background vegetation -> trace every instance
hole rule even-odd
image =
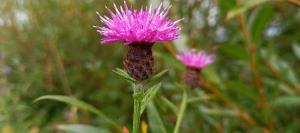
[[[182,133],[245,132],[253,133],[262,132],[295,133],[300,131],[300,95],[300,24],[300,2],[296,0],[190,0],[165,0],[164,4],[172,4],[170,16],[173,19],[185,18],[181,25],[182,34],[179,40],[173,42],[157,44],[154,49],[157,72],[167,68],[169,71],[163,79],[163,84],[149,111],[143,117],[144,122],[143,127],[154,133],[171,132],[174,128],[176,117],[176,107],[179,107],[183,91],[175,85],[179,82],[185,67],[174,59],[174,54],[189,48],[203,49],[217,55],[217,61],[204,70],[201,79],[202,88],[192,91],[195,101],[188,105],[181,128]],[[102,14],[106,14],[105,5],[112,8],[112,2],[120,3],[124,1],[96,0],[0,0],[0,132],[9,133],[38,133],[56,132],[60,129],[74,129],[79,127],[67,127],[68,124],[80,124],[91,125],[106,133],[111,127],[98,116],[71,106],[52,101],[32,102],[38,97],[51,94],[67,95],[84,101],[96,107],[119,124],[130,128],[132,119],[132,106],[131,91],[126,82],[119,78],[111,70],[122,66],[124,48],[121,43],[114,45],[99,45],[100,37],[92,26],[100,23],[94,12],[98,11]],[[132,5],[137,8],[143,5],[147,5],[149,1],[138,1],[131,0]],[[155,5],[161,1],[153,0]]]

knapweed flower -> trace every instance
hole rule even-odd
[[[203,51],[197,52],[194,50],[190,50],[192,51],[185,52],[178,55],[177,56],[176,58],[182,62],[186,67],[186,71],[183,76],[182,81],[186,84],[193,88],[199,87],[199,78],[201,70],[207,66],[208,65],[214,62],[215,58],[215,56],[213,55],[208,55]]]
[[[146,7],[139,10],[132,9],[132,8],[127,6],[126,1],[124,1],[124,6],[120,6],[119,9],[114,3],[115,12],[107,8],[112,17],[102,16],[98,13],[97,14],[104,25],[103,27],[99,26],[95,26],[98,33],[105,37],[101,41],[102,44],[115,43],[113,42],[122,41],[128,47],[128,51],[126,57],[124,61],[125,70],[133,77],[137,80],[142,80],[146,79],[153,73],[154,61],[152,54],[152,47],[156,42],[171,41],[177,39],[179,35],[180,30],[176,25],[182,20],[172,21],[167,17],[170,7],[165,8],[161,5],[157,8],[152,11],[152,5],[149,9]]]

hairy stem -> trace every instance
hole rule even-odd
[[[134,84],[134,92],[133,97],[134,101],[134,105],[133,122],[133,133],[138,133],[140,132],[139,127],[140,127],[141,105],[143,94],[143,85],[138,83],[136,84]]]
[[[180,126],[182,122],[183,116],[186,109],[187,103],[187,92],[185,91],[183,95],[182,101],[179,112],[177,116],[177,118],[175,128],[173,133],[179,133]]]

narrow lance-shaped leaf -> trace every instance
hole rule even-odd
[[[274,106],[300,106],[300,96],[284,96],[280,97],[276,99],[275,100],[273,103]]]
[[[168,70],[166,69],[162,71],[153,76],[143,82],[146,83],[146,84],[152,82],[159,80],[162,76],[168,72]]]
[[[141,111],[141,115],[145,109],[146,108],[148,104],[153,98],[157,93],[161,86],[161,83],[159,83],[157,84],[152,87],[148,89],[144,95],[143,99],[142,100]]]
[[[53,100],[58,101],[72,105],[74,105],[81,109],[89,111],[96,114],[97,115],[102,118],[106,121],[112,125],[117,129],[121,131],[122,130],[121,126],[120,126],[114,121],[108,117],[102,112],[93,106],[82,101],[78,100],[77,99],[66,96],[58,95],[48,95],[37,98],[33,101],[36,102],[43,100]]]
[[[272,18],[274,13],[273,6],[269,4],[264,4],[266,5],[262,6],[255,11],[255,12],[251,14],[250,21],[249,25],[248,23],[249,29],[248,27],[251,37],[255,44],[259,44],[262,42],[264,34],[266,30],[267,26],[270,22]]]
[[[178,133],[180,130],[180,128],[184,114],[185,111],[187,106],[187,98],[188,100],[187,94],[185,91],[183,94],[182,100],[179,111],[177,115],[177,120],[176,125],[174,129],[174,133]]]
[[[119,68],[117,68],[114,70],[112,71],[114,72],[120,76],[121,77],[125,79],[130,82],[133,82],[137,81],[128,74],[128,73],[123,70]]]

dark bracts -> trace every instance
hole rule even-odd
[[[152,53],[152,48],[153,44],[141,43],[133,43],[129,45],[128,46],[128,51],[126,56],[123,62],[124,64],[125,69],[130,75],[131,76],[137,80],[140,81],[144,80],[148,78],[152,75],[154,66],[154,59]]]
[[[184,83],[192,88],[196,88],[199,87],[199,83],[200,73],[201,69],[189,67],[188,68],[187,66],[186,71],[183,76],[182,81]]]

